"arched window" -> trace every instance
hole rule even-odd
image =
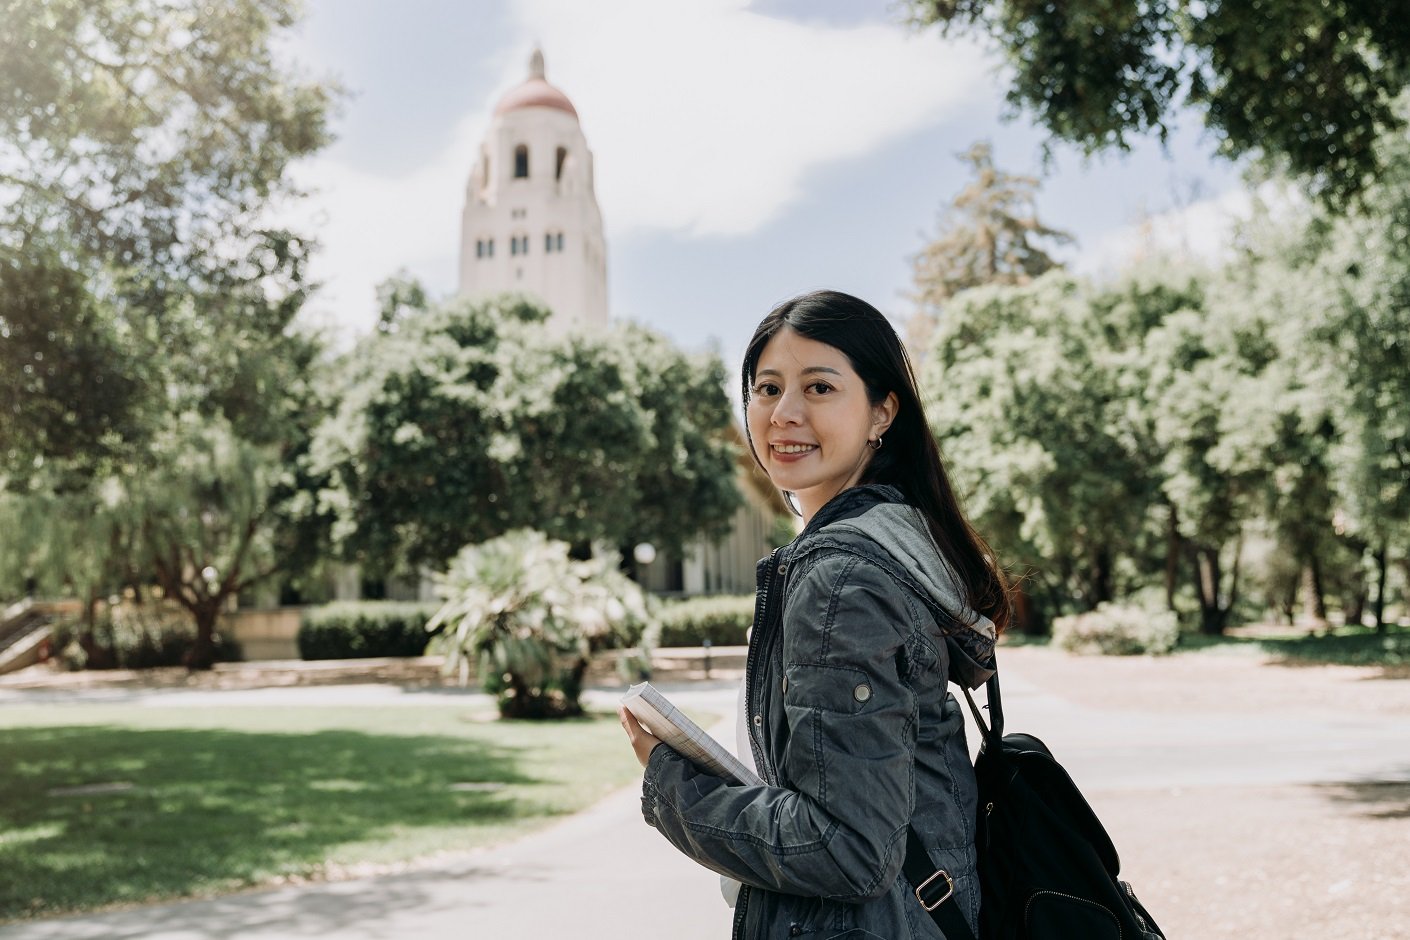
[[[527,145],[520,144],[516,146],[514,154],[514,179],[529,178],[529,162],[528,149]]]
[[[555,180],[561,180],[568,153],[567,149],[563,147],[558,147],[556,153],[556,159]]]

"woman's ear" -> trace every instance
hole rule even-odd
[[[883,401],[874,407],[873,432],[879,437],[885,434],[893,422],[899,410],[899,401],[897,396],[894,392],[890,392]]]

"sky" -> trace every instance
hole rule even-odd
[[[306,76],[337,79],[348,91],[332,123],[336,143],[295,168],[296,179],[313,194],[299,212],[323,246],[311,272],[324,286],[309,304],[310,317],[343,345],[368,332],[376,321],[375,284],[402,269],[416,275],[438,298],[453,292],[465,183],[496,100],[524,79],[535,44],[545,53],[547,78],[573,101],[595,161],[598,200],[607,228],[610,315],[656,328],[687,350],[718,350],[733,365],[757,322],[776,302],[817,287],[845,290],[870,301],[900,326],[911,313],[911,263],[967,177],[957,156],[978,139],[990,140],[1000,169],[1042,177],[1038,217],[1078,239],[1062,256],[1077,271],[1099,275],[1113,271],[1151,241],[1202,256],[1214,254],[1248,201],[1236,168],[1218,158],[1196,115],[1182,115],[1167,146],[1143,140],[1130,152],[1089,159],[1062,145],[1044,160],[1045,134],[1022,115],[1005,121],[1005,77],[996,54],[975,43],[908,28],[888,0],[402,0],[306,0],[308,16],[284,50]]]

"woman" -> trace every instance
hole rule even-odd
[[[644,768],[644,817],[690,858],[744,885],[736,904],[734,938],[935,938],[943,936],[902,871],[909,845],[927,873],[944,872],[925,889],[928,903],[946,895],[972,932],[977,926],[979,897],[974,858],[975,786],[959,705],[947,691],[948,679],[976,688],[993,672],[993,639],[1009,618],[1003,577],[959,508],[926,422],[907,357],[894,330],[877,310],[855,297],[827,291],[804,295],[778,306],[760,324],[746,352],[742,371],[749,440],[756,460],[802,515],[806,527],[792,543],[761,562],[741,713],[747,716],[740,757],[752,761],[767,786],[733,786],[696,768],[621,711],[621,720]]]

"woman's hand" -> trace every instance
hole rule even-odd
[[[633,715],[624,707],[619,706],[618,711],[620,721],[628,737],[632,747],[641,765],[645,768],[647,764],[651,753],[657,744],[663,743],[643,728]]]

